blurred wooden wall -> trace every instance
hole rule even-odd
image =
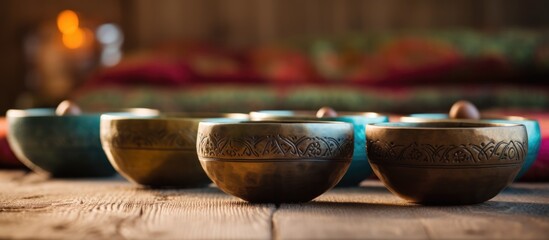
[[[53,21],[61,10],[74,9],[85,17],[94,21],[120,23],[125,33],[125,50],[138,50],[162,41],[188,39],[206,40],[239,47],[280,39],[305,36],[335,36],[350,33],[404,29],[428,29],[471,28],[483,30],[497,30],[510,28],[549,29],[549,0],[543,0],[77,0],[1,0],[0,5],[0,66],[0,116],[7,109],[15,106],[15,99],[28,87],[29,81],[25,80],[25,61],[22,48],[22,40],[25,32],[43,21]]]
[[[24,58],[23,43],[24,36],[42,23],[49,21],[54,24],[57,16],[62,10],[69,9],[74,9],[91,21],[122,22],[123,11],[122,2],[118,0],[90,0],[86,1],[62,0],[0,0],[0,112],[0,116],[4,115],[7,109],[15,107],[17,98],[32,85],[32,81],[25,73],[27,63]]]
[[[399,29],[425,29],[472,28],[486,30],[496,30],[514,27],[525,28],[544,29],[549,27],[549,1],[545,0],[337,0],[162,0],[158,1],[140,0],[130,0],[125,2],[128,11],[126,17],[129,23],[125,28],[130,37],[128,43],[130,48],[137,48],[168,39],[189,38],[213,40],[238,46],[296,36],[330,36],[350,33]]]

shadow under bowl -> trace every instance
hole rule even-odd
[[[148,117],[114,114],[105,114],[101,116],[101,140],[104,150],[115,169],[125,178],[138,184],[154,187],[177,187],[184,188],[208,186],[211,182],[202,169],[198,160],[196,149],[196,138],[199,122],[208,119],[212,121],[233,122],[239,120],[223,117],[233,117],[247,119],[246,114],[182,113],[172,113]]]
[[[316,111],[296,111],[274,110],[266,110],[264,111],[251,112],[249,117],[253,120],[305,120],[328,121],[339,121],[353,124],[354,130],[354,148],[353,159],[349,168],[346,173],[336,187],[345,187],[358,186],[361,182],[369,177],[373,174],[372,168],[368,162],[365,145],[366,143],[366,134],[365,129],[368,124],[375,123],[389,122],[389,117],[387,116],[372,112],[337,112],[341,116],[333,117],[325,117],[319,118],[315,117]]]
[[[99,135],[100,114],[88,114],[73,116],[56,116],[54,109],[29,109],[27,110],[11,110],[7,111],[8,133],[8,139],[10,146],[20,161],[33,170],[40,173],[46,173],[54,177],[65,177],[69,178],[80,177],[101,177],[110,176],[116,173],[110,164],[101,147]]]
[[[528,147],[528,140],[525,127],[519,124],[503,124],[480,122],[424,122],[420,123],[385,123],[368,125],[367,131],[367,144],[369,160],[376,175],[380,178],[387,188],[397,195],[411,202],[432,205],[455,205],[480,203],[491,199],[512,182],[518,173],[527,155]]]
[[[512,116],[490,115],[482,114],[480,121],[491,123],[502,123],[521,124],[526,127],[528,138],[528,152],[523,165],[516,178],[519,179],[527,172],[536,160],[541,146],[541,132],[540,125],[538,121],[518,116]],[[448,114],[438,113],[421,113],[419,114],[412,114],[409,116],[400,118],[404,122],[421,122],[444,121],[474,121],[476,120],[453,119],[449,119]]]
[[[199,126],[197,150],[201,165],[212,180],[222,191],[250,202],[282,203],[287,202],[307,202],[317,197],[337,184],[346,172],[352,160],[353,148],[353,128],[351,124],[338,122],[288,121],[256,121],[258,122],[222,123],[201,122]]]

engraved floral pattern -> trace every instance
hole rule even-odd
[[[300,136],[272,135],[235,138],[218,134],[209,134],[203,135],[199,133],[197,147],[198,155],[202,157],[218,157],[222,156],[226,158],[303,158],[308,158],[351,159],[353,152],[353,140],[349,138],[337,138],[317,136],[312,137],[308,136]]]
[[[527,152],[527,143],[514,140],[496,142],[494,139],[488,142],[477,144],[472,143],[456,145],[438,145],[413,143],[401,145],[381,140],[367,140],[367,149],[370,161],[377,162],[411,163],[440,164],[453,164],[468,163],[472,164],[493,163],[518,163],[523,161]]]

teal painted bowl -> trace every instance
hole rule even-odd
[[[8,142],[15,154],[21,162],[36,172],[48,174],[53,177],[69,178],[88,177],[104,177],[114,175],[116,172],[111,165],[102,149],[100,138],[100,114],[87,114],[68,116],[57,116],[54,109],[29,109],[27,110],[11,110],[7,111],[8,135]]]
[[[328,117],[316,118],[316,111],[297,111],[275,110],[265,110],[263,111],[250,112],[250,116],[251,120],[310,120],[337,121],[352,123],[354,128],[354,149],[353,158],[349,168],[346,173],[336,187],[342,187],[357,186],[364,180],[372,175],[373,171],[368,161],[365,145],[366,143],[366,125],[373,123],[381,123],[389,121],[389,117],[375,113],[369,112],[338,112],[339,116],[335,117]]]
[[[532,166],[536,159],[538,155],[541,143],[541,130],[538,121],[517,116],[508,116],[486,115],[481,115],[481,121],[493,123],[508,123],[521,124],[525,126],[527,131],[528,139],[528,151],[523,165],[516,178],[516,179],[520,179],[528,170]],[[419,113],[417,114],[412,114],[408,116],[400,118],[402,122],[418,122],[442,120],[449,120],[448,114],[440,113]],[[455,121],[464,121],[462,119]]]

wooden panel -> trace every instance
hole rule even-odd
[[[267,42],[273,40],[277,33],[276,23],[275,20],[276,16],[275,14],[276,4],[279,0],[265,0],[261,1],[256,1],[257,7],[257,11],[256,15],[257,24],[258,42],[262,43],[263,42]]]
[[[259,27],[257,19],[269,16],[258,16],[258,2],[253,0],[239,0],[225,1],[221,0],[219,3],[219,22],[222,33],[219,37],[224,39],[215,39],[219,42],[228,44],[234,46],[249,45],[257,40],[258,36],[258,29]]]
[[[25,59],[23,45],[23,41],[26,35],[30,33],[35,32],[40,25],[47,24],[55,28],[55,19],[58,13],[65,9],[72,9],[78,12],[82,18],[82,26],[89,27],[100,22],[119,22],[121,19],[121,10],[120,1],[115,0],[82,1],[60,0],[7,0],[0,3],[0,28],[1,32],[0,45],[0,91],[0,115],[4,115],[5,111],[10,108],[19,107],[30,107],[28,106],[15,106],[17,99],[23,91],[32,91],[36,84],[28,79],[30,79],[27,72],[29,69],[29,59]]]
[[[215,18],[218,14],[212,0],[166,0],[158,1],[136,0],[130,8],[133,12],[127,12],[135,22],[130,30],[130,36],[135,36],[135,39],[129,38],[128,41],[137,41],[137,46],[146,47],[159,42],[179,40],[184,39],[205,40],[209,38],[215,30]]]
[[[79,239],[83,238],[104,239],[134,238],[139,239],[179,239],[183,238],[194,239],[212,238],[219,239],[266,239],[271,237],[271,217],[275,205],[265,204],[249,204],[221,192],[215,188],[180,190],[154,190],[141,188],[120,179],[95,181],[83,180],[72,181],[68,180],[55,180],[46,182],[35,174],[26,175],[19,173],[7,174],[0,171],[0,238],[14,238]]]
[[[359,26],[362,30],[371,31],[390,30],[395,27],[398,19],[398,16],[394,8],[397,6],[397,1],[393,0],[369,0],[367,1],[356,1],[356,7],[353,8],[355,12],[363,20]]]

